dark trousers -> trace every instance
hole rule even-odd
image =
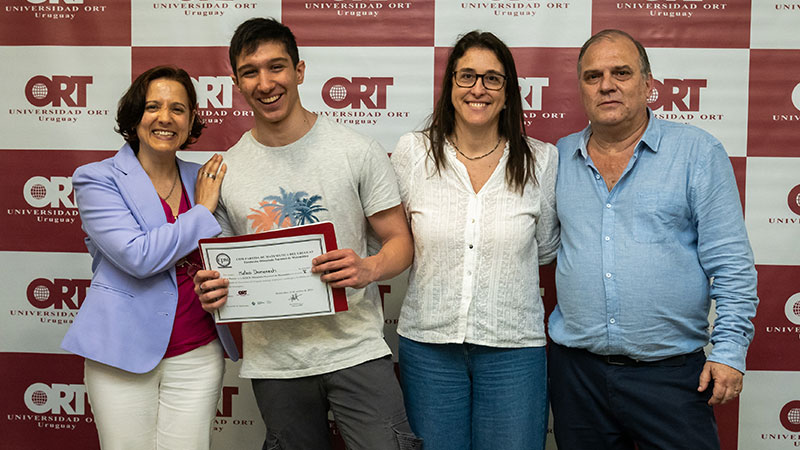
[[[421,442],[412,432],[405,413],[402,395],[391,358],[387,356],[348,368],[321,375],[290,379],[251,379],[254,395],[268,431],[263,450],[325,450],[331,448],[329,435],[328,412],[330,408],[348,450],[415,450],[421,448]]]
[[[559,450],[595,450],[608,449],[718,450],[720,446],[712,407],[707,404],[713,389],[712,384],[703,393],[697,392],[698,380],[705,361],[703,351],[661,362],[640,364],[620,358],[605,358],[583,350],[570,348],[552,343],[548,353],[548,371],[556,441]]]

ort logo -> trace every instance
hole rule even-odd
[[[526,78],[520,77],[518,78],[522,103],[522,109],[528,111],[532,110],[539,111],[542,109],[542,89],[549,86],[549,78],[545,77],[528,77]]]
[[[665,79],[661,81],[653,79],[653,87],[647,102],[653,110],[657,110],[663,107],[663,111],[673,111],[674,106],[680,111],[691,111],[698,112],[700,109],[700,90],[707,87],[707,80],[703,79]]]
[[[796,186],[792,188],[789,192],[787,199],[788,206],[791,211],[800,216],[800,185],[796,185]]]
[[[800,293],[796,293],[790,297],[785,304],[785,314],[788,320],[794,324],[800,325]]]
[[[28,285],[26,293],[27,299],[31,305],[37,308],[42,309],[50,308],[59,309],[67,308],[73,310],[79,309],[86,296],[86,290],[91,285],[91,280],[78,279],[74,280],[66,279],[58,279],[50,280],[43,278],[37,278]]]
[[[793,104],[796,109],[800,110],[800,83],[798,83],[794,88],[791,95],[791,99]]]
[[[321,94],[324,102],[331,108],[340,109],[350,106],[355,109],[360,109],[362,104],[368,109],[386,109],[387,87],[393,85],[394,78],[390,77],[354,77],[350,80],[342,77],[335,77],[330,79],[323,85]]]
[[[55,75],[51,78],[41,75],[37,75],[29,79],[25,87],[25,94],[29,103],[37,107],[43,107],[47,105],[51,105],[55,107],[60,107],[63,101],[65,106],[74,107],[86,107],[86,100],[87,86],[93,83],[93,76],[69,76]]]
[[[85,392],[85,386],[81,384],[67,385],[69,384],[52,384],[52,386],[42,383],[34,383],[28,387],[24,394],[24,402],[27,408],[32,412],[37,414],[41,414],[49,412],[53,414],[61,414],[62,411],[69,415],[81,415],[85,414],[86,397]]]
[[[780,414],[780,421],[782,426],[787,430],[791,432],[800,432],[800,401],[795,400],[789,402],[782,407]]]
[[[210,107],[217,108],[232,108],[233,96],[233,87],[234,83],[232,78],[228,76],[200,76],[196,79],[192,78],[193,84],[197,93],[198,108],[206,108]]]
[[[76,208],[75,204],[69,197],[72,191],[71,177],[64,177],[54,176],[49,179],[41,176],[35,176],[27,180],[23,188],[23,194],[24,198],[29,205],[36,208],[42,208],[49,205],[54,208],[58,207],[62,204],[68,208]]]
[[[216,413],[216,417],[232,417],[233,409],[232,405],[233,401],[233,396],[238,395],[238,387],[234,386],[224,386],[222,389],[221,398],[221,402],[222,410],[218,409]]]

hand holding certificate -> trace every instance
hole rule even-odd
[[[205,239],[198,241],[205,268],[218,271],[221,277],[229,280],[227,303],[215,312],[215,320],[220,323],[280,319],[328,315],[348,308],[344,289],[331,287],[311,271],[313,258],[337,248],[334,229],[331,221],[312,224],[235,237]]]

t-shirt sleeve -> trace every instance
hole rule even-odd
[[[372,141],[365,152],[364,159],[359,176],[359,184],[358,188],[362,206],[365,216],[369,217],[377,213],[391,208],[400,204],[400,196],[396,176],[386,152],[378,142]]]

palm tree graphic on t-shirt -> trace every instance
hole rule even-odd
[[[255,213],[247,216],[253,220],[251,227],[257,232],[271,229],[319,222],[318,213],[328,210],[317,203],[323,198],[319,195],[309,196],[305,191],[290,192],[280,187],[280,195],[265,196],[259,207],[262,211],[251,209]]]

